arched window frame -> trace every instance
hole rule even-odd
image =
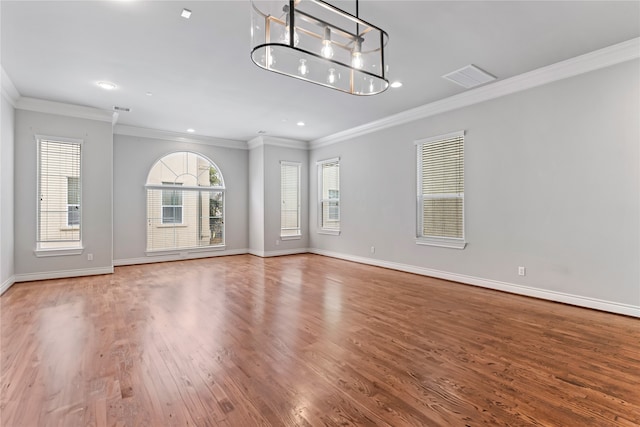
[[[225,249],[225,199],[226,191],[223,174],[217,164],[203,154],[192,151],[181,150],[168,153],[155,161],[148,174],[145,186],[147,197],[147,245],[146,253],[150,255],[167,252],[218,249]],[[167,192],[174,192],[172,200],[181,202],[179,220],[175,208],[173,220],[165,221],[165,208],[177,207],[177,205],[165,205]],[[207,173],[210,181],[212,167],[219,181],[214,185],[192,185],[201,181],[202,173]],[[182,167],[169,167],[166,163],[172,163],[171,158],[180,160],[177,155],[185,155]],[[195,167],[205,166],[200,174],[197,170],[190,170],[189,159],[195,160]],[[168,171],[173,174],[172,179],[161,176]],[[209,224],[203,223],[206,217]],[[209,212],[205,217],[203,211]]]

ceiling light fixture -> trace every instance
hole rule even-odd
[[[107,90],[112,90],[116,88],[117,86],[113,83],[106,81],[100,81],[96,84],[101,88]]]
[[[399,88],[403,86],[403,83],[399,81],[395,81],[390,84],[391,89],[392,88]]]
[[[299,121],[298,123],[297,121],[297,126],[303,127],[304,125],[305,127],[305,123],[303,121]]]
[[[192,13],[191,10],[184,8],[183,9],[181,13],[181,17],[186,18],[184,19],[189,19]]]
[[[252,26],[251,30],[252,44],[251,58],[255,64],[264,69],[355,95],[374,95],[382,92],[390,86],[387,76],[388,68],[385,59],[388,36],[385,31],[359,18],[359,0],[355,0],[355,16],[333,6],[322,0],[252,0]]]
[[[190,128],[186,130],[188,131],[186,132],[190,133],[194,133],[195,131],[194,129]]]

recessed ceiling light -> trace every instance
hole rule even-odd
[[[393,88],[397,88],[402,87],[403,83],[399,81],[395,81],[390,84],[390,86]]]
[[[190,133],[194,133],[195,131],[194,129],[190,128],[186,130],[188,131],[186,132]]]
[[[106,81],[101,81],[97,82],[97,85],[103,89],[108,90],[112,90],[116,88],[117,87],[114,83]]]
[[[154,94],[151,92],[146,92],[146,96],[151,96]]]
[[[184,8],[183,9],[181,13],[181,17],[186,18],[184,19],[189,19],[192,13],[191,10]]]
[[[305,123],[303,121],[299,121],[298,123],[297,121],[297,126],[301,126],[299,127],[305,126]]]

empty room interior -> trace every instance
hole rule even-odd
[[[402,0],[66,1],[0,1],[1,38],[0,219],[0,426],[77,426],[640,426],[640,1],[406,1]]]

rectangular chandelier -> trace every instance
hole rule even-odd
[[[356,0],[356,17],[321,0],[306,0],[276,1],[252,0],[252,26],[251,30],[252,44],[251,58],[255,64],[264,69],[355,95],[375,95],[387,89],[389,85],[387,74],[388,67],[385,62],[385,47],[388,41],[388,34],[381,29],[358,18],[358,0]]]

